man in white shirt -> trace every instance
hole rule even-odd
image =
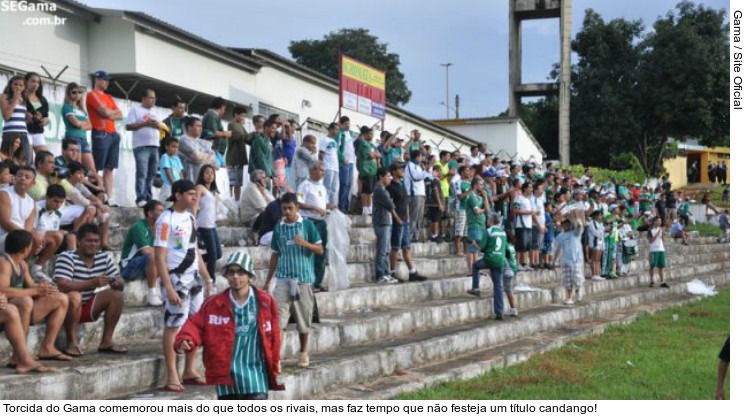
[[[354,167],[356,163],[356,157],[355,150],[353,145],[355,138],[350,131],[350,119],[346,116],[342,116],[339,121],[340,131],[338,137],[339,152],[341,156],[342,160],[339,167],[339,196],[338,200],[339,208],[343,213],[348,214],[350,207],[350,196],[354,173]]]
[[[311,220],[315,226],[321,238],[323,250],[323,255],[314,255],[314,264],[315,280],[313,286],[313,292],[328,291],[327,287],[322,286],[322,282],[325,274],[326,258],[327,232],[327,228],[325,220],[327,211],[335,209],[337,206],[329,202],[328,197],[328,193],[323,183],[324,175],[324,162],[318,161],[311,165],[310,170],[310,178],[306,180],[298,187],[297,194],[297,199],[299,203],[300,215],[302,218]]]
[[[471,154],[469,157],[469,164],[471,167],[475,167],[481,163],[483,157],[479,154],[479,149],[477,145],[473,145],[472,147],[471,145]]]
[[[132,107],[127,117],[126,130],[133,131],[132,138],[132,143],[136,166],[135,186],[136,192],[136,203],[138,207],[143,207],[152,197],[152,186],[153,180],[157,173],[159,160],[158,151],[160,137],[159,122],[153,110],[156,99],[155,92],[151,89],[145,89],[141,105]]]
[[[530,199],[534,186],[530,183],[524,183],[521,188],[522,194],[518,195],[514,200],[513,212],[516,216],[515,224],[516,242],[517,260],[523,271],[533,271],[529,264],[529,260],[528,255],[530,254],[532,241],[533,215],[537,215],[538,211],[533,208]]]
[[[426,171],[421,165],[422,157],[420,151],[415,150],[410,153],[411,160],[406,164],[404,179],[404,184],[406,188],[406,192],[409,197],[410,228],[411,230],[411,241],[415,242],[419,241],[420,228],[424,225],[422,223],[424,214],[426,194],[425,179],[432,179],[431,174]]]
[[[532,266],[540,267],[541,266],[539,258],[540,251],[542,247],[545,230],[545,197],[543,191],[543,184],[537,182],[533,193],[530,197],[530,202],[533,208],[537,213],[533,218],[533,225],[531,241],[531,252],[530,257]]]
[[[323,161],[324,171],[324,184],[328,194],[328,202],[334,205],[338,204],[339,175],[339,146],[336,138],[339,133],[339,125],[334,122],[329,125],[327,131],[327,136],[322,138],[318,148],[319,152],[319,160]]]

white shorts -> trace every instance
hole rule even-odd
[[[273,236],[273,231],[270,231],[260,237],[259,241],[259,245],[261,246],[265,246],[267,247],[271,245],[271,243]]]
[[[75,221],[78,218],[85,212],[86,208],[81,205],[76,205],[67,203],[60,209],[61,215],[60,222],[60,226],[72,225]],[[43,209],[46,209],[46,200],[41,200],[36,203],[37,208],[37,212]]]
[[[40,134],[28,134],[31,139],[32,145],[33,147],[37,147],[46,146],[46,141],[43,133],[38,133]]]
[[[459,237],[466,237],[466,211],[462,210],[457,210],[456,215],[455,227],[455,231],[454,236]]]
[[[204,300],[203,286],[201,281],[195,273],[180,275],[174,273],[170,274],[171,282],[181,301],[181,305],[174,305],[169,302],[167,292],[161,281],[159,283],[163,301],[164,299],[165,313],[164,319],[166,328],[179,328],[184,325],[188,318],[199,310]]]

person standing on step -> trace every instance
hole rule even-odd
[[[425,241],[420,235],[423,224],[423,219],[425,210],[426,196],[426,191],[425,180],[431,180],[432,176],[422,164],[422,155],[420,151],[415,150],[410,152],[410,159],[406,164],[404,181],[409,199],[409,210],[410,222],[411,242]]]
[[[337,139],[339,147],[339,160],[340,164],[339,171],[339,209],[345,214],[349,214],[350,202],[350,195],[354,174],[354,168],[357,161],[354,145],[355,140],[350,131],[350,120],[348,116],[342,116],[339,120],[339,124],[340,130]]]
[[[112,78],[107,72],[100,70],[94,73],[94,88],[86,95],[86,107],[92,127],[91,142],[96,171],[104,171],[103,179],[106,196],[112,200],[113,194],[114,170],[118,168],[119,156],[120,136],[116,129],[115,123],[123,118],[123,114],[116,104],[112,96],[106,93]]]
[[[330,123],[327,129],[327,135],[321,139],[318,149],[319,153],[318,159],[323,162],[324,174],[323,182],[327,191],[328,203],[335,205],[338,203],[339,177],[339,159],[338,144],[335,138],[338,136],[339,128],[338,123]]]
[[[172,113],[162,121],[167,126],[170,133],[166,138],[170,137],[178,139],[186,132],[185,123],[187,117],[186,114],[186,102],[179,98],[175,98],[171,105]],[[161,146],[159,152],[160,156],[161,156],[167,153],[167,144],[161,141]]]
[[[494,319],[499,320],[503,320],[504,301],[503,276],[503,271],[506,264],[506,247],[508,242],[506,233],[501,227],[501,217],[497,214],[491,214],[488,218],[489,229],[482,234],[478,240],[473,240],[471,246],[484,253],[484,257],[473,264],[472,269],[472,288],[466,292],[479,298],[480,294],[479,284],[480,280],[480,270],[488,268],[490,271],[493,284],[493,307]],[[477,176],[473,183],[475,191],[479,186],[478,183],[483,181]]]
[[[232,190],[232,194],[235,201],[240,202],[245,168],[248,163],[248,156],[246,146],[252,142],[254,135],[249,134],[244,127],[246,116],[248,112],[246,108],[241,106],[236,106],[233,111],[233,119],[228,125],[228,130],[232,134],[227,140],[227,147],[225,159],[228,170],[229,183]]]
[[[486,232],[486,220],[489,210],[489,206],[487,194],[483,186],[485,181],[479,176],[476,176],[472,182],[472,188],[461,204],[466,213],[469,244],[467,250],[467,258],[468,270],[471,275],[475,272],[474,264],[479,248],[475,243],[481,242]]]
[[[392,181],[393,177],[387,168],[381,167],[378,172],[377,184],[373,193],[373,206],[372,223],[376,238],[375,269],[375,281],[382,284],[397,282],[392,276],[390,251],[393,222],[399,225],[403,223],[395,209],[395,204],[390,195],[388,188]]]
[[[153,110],[156,100],[155,90],[145,88],[141,104],[133,106],[128,113],[126,131],[132,131],[132,144],[136,170],[135,177],[136,206],[142,208],[152,197],[152,189],[153,181],[158,172],[160,135],[159,122]]]
[[[176,337],[174,348],[177,353],[190,353],[203,346],[203,359],[207,384],[216,386],[218,400],[267,400],[269,390],[284,390],[284,385],[278,384],[277,379],[280,372],[280,343],[279,314],[276,302],[269,293],[259,289],[250,283],[255,277],[253,261],[248,253],[240,251],[231,254],[223,268],[223,275],[229,283],[229,288],[204,302],[199,311],[188,320]]]
[[[197,246],[197,232],[196,221],[192,213],[197,209],[199,202],[196,186],[190,180],[178,180],[172,186],[172,195],[168,200],[173,202],[173,206],[163,212],[156,222],[154,246],[157,270],[161,281],[161,291],[165,304],[165,328],[163,332],[163,348],[166,366],[166,383],[164,390],[172,392],[184,392],[177,368],[176,354],[173,348],[178,331],[186,323],[187,319],[198,311],[205,297],[211,293],[212,279],[207,270]],[[186,355],[183,384],[203,385],[204,381],[196,370],[196,352],[192,351]]]
[[[151,306],[162,306],[163,302],[157,288],[158,277],[156,263],[154,246],[155,226],[158,219],[164,211],[164,207],[162,203],[156,200],[150,200],[143,208],[144,218],[137,221],[129,228],[123,242],[120,266],[122,278],[128,281],[146,279],[148,286],[147,304]]]
[[[47,149],[44,133],[45,127],[49,125],[49,106],[47,101],[43,94],[43,88],[40,76],[34,72],[30,72],[25,75],[26,89],[25,94],[27,110],[27,114],[31,114],[31,120],[27,122],[28,133],[35,152],[43,151]]]
[[[322,240],[323,253],[320,255],[314,255],[314,269],[315,279],[313,285],[313,292],[324,292],[329,289],[321,284],[324,279],[326,267],[326,249],[328,236],[327,231],[326,218],[328,211],[336,208],[336,205],[330,202],[328,197],[329,193],[324,184],[324,163],[321,161],[315,161],[310,168],[310,178],[304,181],[299,187],[297,191],[297,197],[300,209],[300,215],[304,218],[312,221]],[[334,148],[333,153],[337,152]]]
[[[518,316],[518,312],[513,292],[514,282],[516,282],[516,276],[519,271],[519,266],[516,260],[516,251],[513,245],[507,241],[506,250],[506,262],[504,267],[503,280],[503,288],[509,304],[510,308],[508,312],[508,316]],[[503,217],[502,219],[502,225],[503,223]]]
[[[204,115],[202,119],[203,127],[201,134],[201,138],[212,142],[212,149],[217,153],[224,156],[227,146],[227,139],[231,137],[232,132],[228,130],[223,130],[221,120],[227,109],[227,101],[221,97],[217,97],[212,100],[210,107]]]
[[[360,130],[361,134],[361,139],[356,150],[359,169],[359,176],[362,186],[360,191],[362,203],[362,215],[372,215],[372,194],[375,182],[375,178],[378,167],[378,161],[381,156],[372,143],[373,133],[372,129],[364,125]]]
[[[314,300],[312,285],[315,281],[314,268],[314,255],[319,256],[323,254],[322,240],[312,221],[301,217],[299,213],[299,203],[296,193],[285,193],[280,200],[283,219],[274,229],[271,244],[271,255],[268,274],[263,288],[268,291],[272,286],[272,280],[276,274],[276,285],[272,293],[278,304],[281,330],[285,330],[291,313],[295,317],[300,343],[299,367],[309,367],[308,345]]]
[[[568,217],[562,219],[561,224],[562,232],[555,237],[554,245],[556,252],[554,260],[559,261],[562,269],[562,284],[566,291],[566,299],[564,303],[571,306],[581,299],[581,289],[584,279],[584,260],[581,239],[583,228],[580,224],[574,225]]]
[[[515,215],[515,227],[516,249],[518,253],[517,257],[522,269],[526,271],[531,271],[532,269],[529,265],[529,259],[531,248],[532,238],[533,216],[537,215],[538,211],[532,207],[530,199],[534,186],[530,183],[523,183],[521,186],[521,194],[518,194],[513,201],[513,212]]]
[[[201,168],[196,185],[196,189],[199,203],[199,207],[196,218],[197,230],[200,239],[204,244],[206,248],[206,257],[205,261],[207,270],[210,278],[216,278],[216,263],[222,256],[222,248],[217,230],[217,207],[219,203],[219,191],[216,184],[216,172],[213,166],[206,165]]]
[[[410,247],[411,245],[409,193],[408,195],[404,181],[404,173],[406,169],[405,163],[398,161],[391,164],[392,181],[386,188],[395,206],[395,212],[399,222],[393,222],[391,236],[390,267],[391,273],[391,282],[395,283],[402,279],[397,276],[398,252],[402,251],[404,260],[409,270],[409,281],[424,281],[428,278],[419,274],[413,261]]]
[[[605,230],[602,217],[603,217],[601,209],[596,209],[591,215],[587,228],[588,231],[589,249],[591,260],[591,280],[600,281],[605,280],[601,276],[601,264],[603,251],[605,250]]]
[[[654,268],[658,269],[660,280],[660,287],[665,288],[670,288],[664,279],[664,269],[667,264],[662,225],[661,220],[657,215],[652,221],[652,226],[648,232],[649,250],[650,268],[649,272],[650,280],[650,287],[654,287]]]

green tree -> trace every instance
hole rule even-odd
[[[664,150],[670,137],[678,139],[698,138],[706,145],[729,145],[729,59],[728,26],[725,22],[726,11],[708,8],[685,1],[677,5],[677,14],[672,11],[655,22],[653,32],[649,34],[643,43],[644,53],[639,66],[641,99],[644,111],[644,130],[641,147],[649,147],[641,154],[653,158],[643,163],[654,172],[659,168]]]
[[[548,159],[559,159],[558,131],[559,123],[558,104],[558,100],[557,96],[550,96],[533,102],[521,103],[519,113],[525,124],[529,129],[546,152]]]
[[[412,94],[407,85],[404,74],[400,70],[400,58],[398,54],[388,52],[388,44],[380,42],[376,36],[371,35],[367,29],[352,29],[344,28],[326,35],[320,40],[303,40],[290,42],[289,51],[296,62],[332,78],[338,79],[339,55],[340,53],[386,72],[386,99],[388,103],[399,105],[409,103]]]

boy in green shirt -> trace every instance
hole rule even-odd
[[[489,207],[487,193],[483,186],[485,181],[480,177],[474,177],[472,184],[472,188],[461,203],[466,215],[467,229],[468,233],[467,237],[471,244],[467,248],[467,261],[469,270],[473,272],[473,264],[479,249],[474,243],[480,242],[486,230],[486,215],[489,211]]]
[[[373,130],[365,125],[360,130],[361,140],[356,150],[357,156],[357,164],[359,172],[359,178],[362,184],[361,191],[362,204],[363,208],[362,215],[372,215],[372,195],[375,183],[378,166],[378,161],[381,157],[380,153],[376,151],[375,146],[372,144]]]
[[[164,205],[156,200],[149,200],[144,207],[144,219],[139,220],[130,227],[124,240],[120,264],[122,279],[129,281],[143,279],[147,280],[149,290],[146,303],[151,306],[162,306],[163,302],[156,286],[158,277],[154,254],[154,231],[157,220],[164,211]]]

